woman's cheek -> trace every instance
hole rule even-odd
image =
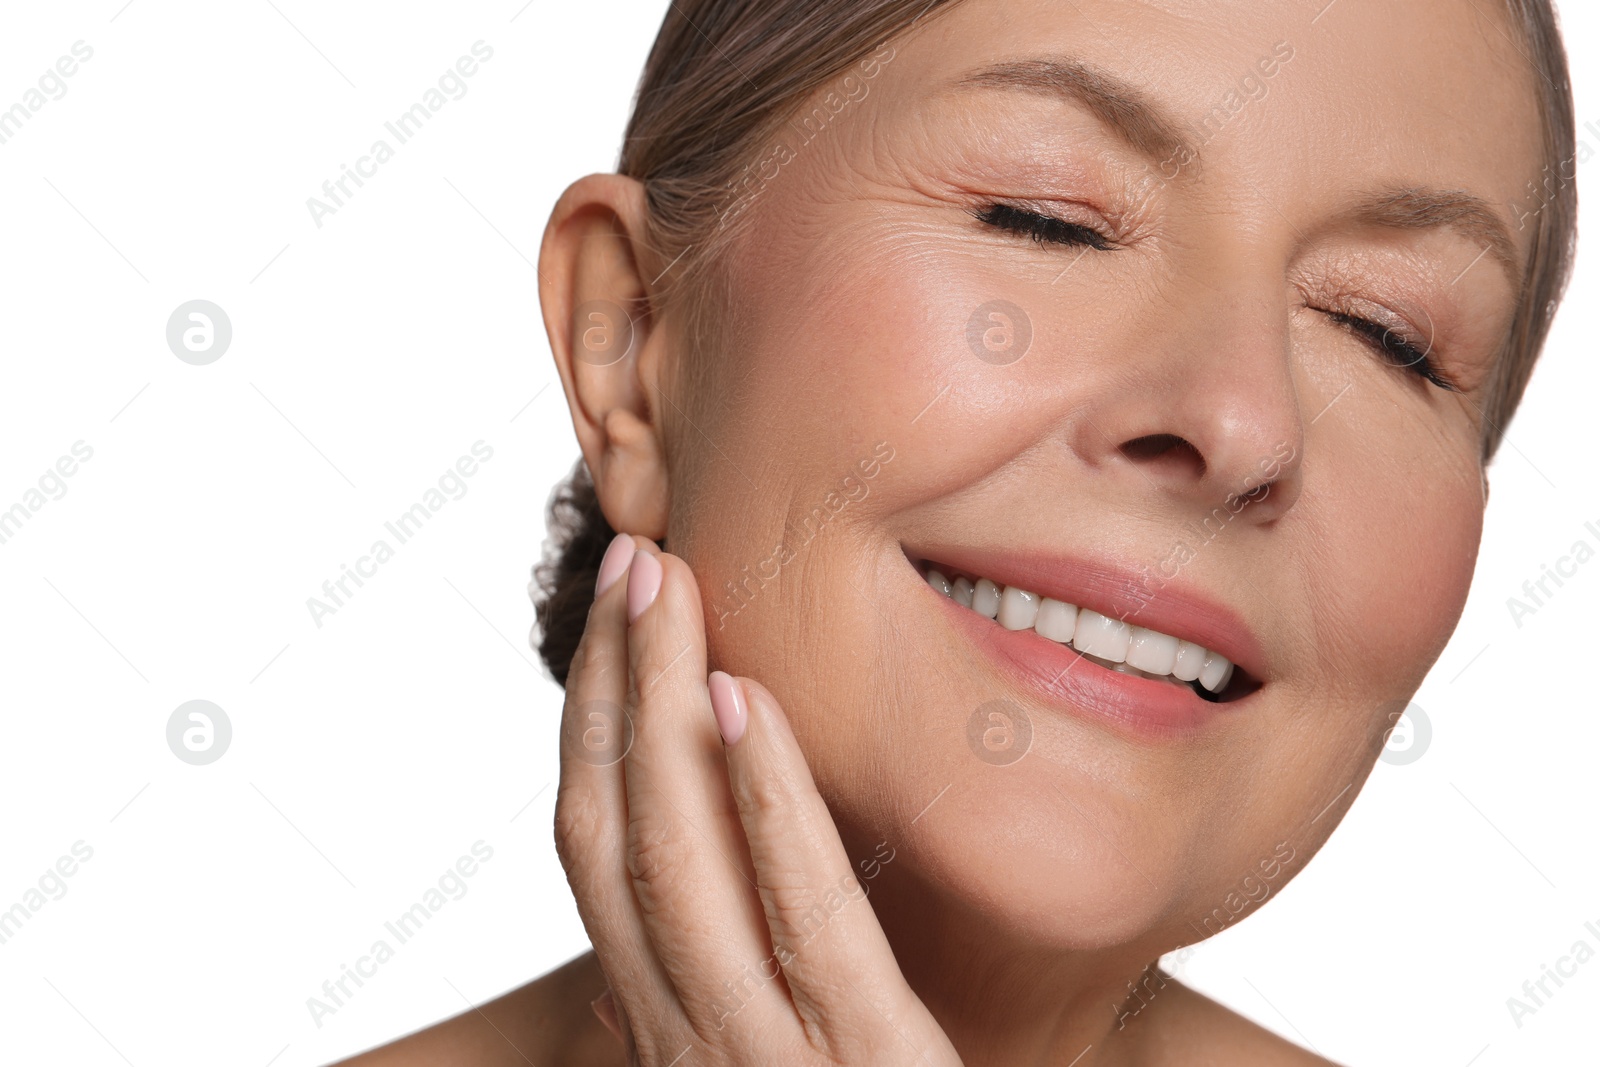
[[[1024,403],[1024,368],[998,367],[975,356],[968,338],[975,315],[994,342],[1010,329],[1026,343],[1033,323],[979,315],[979,307],[998,295],[974,276],[980,273],[930,236],[919,246],[917,238],[877,233],[870,227],[851,241],[829,240],[821,250],[812,245],[792,249],[783,234],[754,233],[747,247],[766,247],[766,255],[742,259],[750,300],[740,317],[747,325],[740,378],[759,394],[751,399],[761,409],[754,424],[783,427],[785,439],[768,437],[762,446],[784,452],[803,438],[808,457],[825,451],[834,466],[851,463],[882,440],[909,457],[952,455],[966,446],[979,451]]]
[[[1350,647],[1328,661],[1357,677],[1379,680],[1384,692],[1364,694],[1379,703],[1412,693],[1447,644],[1466,602],[1482,530],[1483,498],[1467,487],[1470,479],[1442,476],[1423,482],[1405,463],[1384,463],[1390,474],[1381,481],[1372,478],[1370,465],[1352,481],[1345,508],[1322,517],[1327,527],[1340,531],[1341,558],[1334,563],[1340,588],[1330,592],[1342,606],[1340,610]]]

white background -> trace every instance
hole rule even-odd
[[[94,853],[0,950],[0,1060],[19,1063],[315,1065],[352,1053],[499,995],[587,948],[550,840],[559,693],[529,649],[528,570],[539,554],[545,497],[578,454],[539,319],[532,263],[551,204],[573,177],[613,167],[634,84],[666,4],[626,0],[315,5],[302,0],[100,0],[74,5],[7,5],[0,35],[0,108],[10,107],[79,39],[94,55],[0,151],[0,304],[6,364],[0,399],[0,511],[16,503],[80,439],[94,454],[0,551],[4,693],[0,910],[17,903],[76,841]],[[1541,369],[1493,472],[1487,534],[1466,618],[1417,700],[1433,726],[1431,748],[1411,765],[1382,763],[1324,853],[1263,912],[1171,964],[1190,982],[1267,1026],[1353,1065],[1592,1063],[1600,959],[1586,965],[1519,1029],[1505,1003],[1581,938],[1600,950],[1600,870],[1593,827],[1600,560],[1590,564],[1518,628],[1505,601],[1582,538],[1600,549],[1600,503],[1593,463],[1597,246],[1591,241]],[[495,52],[445,107],[319,229],[305,203],[358,156],[480,38]],[[306,1001],[356,958],[480,839],[493,858],[337,1012],[314,1023]],[[318,628],[305,603],[333,579],[481,440],[494,454],[426,526]],[[190,299],[214,300],[232,319],[232,347],[209,367],[180,363],[165,344],[167,317]],[[167,748],[167,718],[192,698],[225,708],[234,737],[218,763],[191,767]],[[1577,81],[1579,122],[1600,122],[1600,11],[1570,0],[1562,4]],[[1583,195],[1596,196],[1592,166],[1579,171]]]

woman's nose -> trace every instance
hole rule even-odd
[[[1114,342],[1127,350],[1094,357],[1114,360],[1119,372],[1099,379],[1075,415],[1074,444],[1080,455],[1101,471],[1130,480],[1134,492],[1154,492],[1187,508],[1228,507],[1230,516],[1260,524],[1277,518],[1293,507],[1301,488],[1305,425],[1290,339],[1288,308],[1278,288],[1276,302],[1260,298],[1247,303],[1210,289],[1204,308],[1172,304]]]

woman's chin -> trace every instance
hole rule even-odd
[[[996,937],[1029,951],[1049,953],[1099,951],[1135,945],[1160,953],[1179,946],[1186,876],[1175,863],[1182,844],[1162,841],[1128,822],[1106,827],[1104,836],[1067,805],[1023,804],[1023,798],[997,790],[952,803],[936,825],[912,827],[911,844],[897,861],[916,871],[922,890],[936,895],[959,911],[972,914],[990,939]]]

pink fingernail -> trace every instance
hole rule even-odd
[[[748,711],[742,691],[731,676],[721,671],[713,671],[707,679],[714,715],[726,746],[731,747],[739,741],[745,732],[748,720]]]
[[[633,556],[629,571],[627,591],[627,600],[629,623],[634,622],[655,600],[660,588],[663,573],[660,562],[650,553],[644,550],[637,550]]]
[[[609,545],[599,569],[595,594],[596,598],[604,594],[628,568],[634,548],[632,539],[627,533],[619,533]]]

